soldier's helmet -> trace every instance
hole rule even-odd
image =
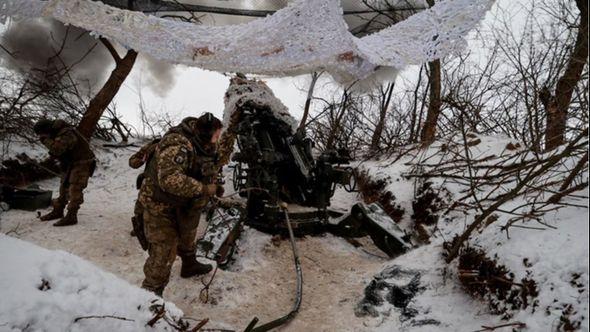
[[[33,130],[37,135],[46,134],[52,134],[54,130],[53,128],[54,126],[54,120],[45,119],[41,119],[34,124]]]
[[[215,117],[212,113],[207,112],[197,118],[193,117],[188,117],[182,120],[182,124],[181,125],[189,128],[191,133],[192,133],[202,142],[209,142],[215,132],[223,127],[222,121]]]
[[[33,127],[33,131],[38,135],[46,134],[47,135],[54,135],[64,128],[68,127],[70,125],[65,121],[60,119],[54,120],[43,118],[38,121]]]

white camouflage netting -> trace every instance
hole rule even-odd
[[[287,107],[276,97],[271,89],[267,86],[265,82],[258,80],[243,79],[235,77],[230,80],[230,85],[225,93],[224,100],[225,107],[223,116],[224,128],[228,129],[232,115],[243,105],[247,102],[263,107],[265,106],[273,112],[275,117],[283,121],[291,127],[293,133],[296,131],[298,124],[297,120],[291,116]]]
[[[64,23],[83,28],[117,41],[125,46],[164,61],[183,64],[221,72],[237,72],[275,76],[290,76],[318,70],[327,70],[340,84],[349,85],[358,80],[370,79],[379,67],[391,67],[398,70],[408,65],[419,64],[458,52],[466,45],[465,37],[484,17],[494,0],[442,0],[432,7],[377,33],[360,38],[354,37],[349,31],[342,15],[340,0],[294,0],[286,7],[269,16],[243,24],[224,26],[206,26],[164,19],[142,13],[119,9],[89,0],[3,0],[0,4],[0,22],[5,22],[8,17],[52,17]]]

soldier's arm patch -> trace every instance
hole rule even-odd
[[[174,158],[174,162],[177,164],[182,165],[187,161],[189,152],[187,148],[183,146],[182,146],[176,154]]]
[[[162,145],[156,155],[157,161],[157,171],[158,177],[157,181],[161,189],[169,193],[185,197],[194,197],[202,191],[202,184],[195,179],[187,175],[188,170],[191,157],[189,142],[184,142],[184,140],[173,140],[174,136],[171,135],[168,139],[164,138]]]
[[[181,165],[183,165],[186,159],[186,155],[182,154],[183,153],[178,153],[174,158],[175,163]]]

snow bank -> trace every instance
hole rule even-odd
[[[499,319],[488,313],[484,304],[472,298],[462,291],[461,287],[440,255],[441,249],[440,241],[414,250],[390,262],[383,264],[381,271],[385,270],[393,266],[398,266],[407,271],[415,271],[420,273],[420,290],[407,307],[409,312],[405,318],[392,304],[385,302],[379,309],[381,316],[370,321],[368,330],[377,332],[400,331],[424,332],[437,331],[474,331],[480,329],[482,325],[494,325]]]
[[[498,257],[499,262],[507,267],[515,276],[515,280],[526,278],[534,279],[538,285],[538,309],[530,308],[516,314],[513,320],[524,322],[533,331],[542,331],[551,325],[551,330],[558,330],[560,318],[570,304],[574,309],[568,319],[582,322],[581,330],[589,330],[588,310],[589,258],[588,243],[589,237],[588,208],[567,207],[542,218],[549,225],[555,227],[542,230],[518,228],[510,228],[510,238],[498,229],[509,216],[500,213],[500,223],[496,226],[489,227],[471,241],[471,245],[483,248],[490,257]],[[512,205],[523,204],[523,200],[516,200]],[[588,196],[588,189],[586,189],[584,195]]]
[[[0,162],[6,160],[14,158],[19,154],[26,153],[29,157],[33,159],[40,160],[48,155],[46,149],[39,144],[35,143],[31,143],[21,139],[16,139],[12,140],[0,140]]]
[[[537,281],[539,295],[534,299],[538,304],[516,312],[509,322],[520,322],[526,324],[526,331],[553,331],[564,330],[560,319],[568,306],[572,307],[568,320],[581,322],[580,330],[589,331],[588,306],[588,224],[587,209],[569,208],[547,218],[557,228],[540,231],[517,229],[511,231],[510,240],[493,226],[487,229],[470,242],[471,246],[483,248],[489,256],[495,258],[512,272],[516,281],[526,277]],[[398,309],[386,301],[383,305],[378,307],[380,317],[370,321],[372,331],[392,331],[400,329],[407,331],[478,331],[484,326],[496,326],[508,323],[499,316],[492,315],[483,300],[473,298],[466,293],[459,282],[456,261],[447,266],[442,256],[442,242],[455,232],[462,230],[464,225],[463,220],[456,220],[451,223],[440,223],[444,237],[434,238],[431,244],[414,250],[390,262],[384,264],[378,271],[382,271],[394,266],[399,266],[406,270],[414,270],[421,273],[420,287],[425,287],[412,300],[408,308],[414,311],[415,316],[408,318],[401,315]]]
[[[587,188],[575,193],[578,197],[570,197],[563,199],[569,204],[542,215],[541,220],[546,226],[532,220],[521,222],[510,228],[508,233],[501,228],[516,216],[508,211],[523,213],[527,211],[527,195],[520,196],[507,202],[495,213],[496,221],[479,232],[474,232],[468,242],[468,246],[484,251],[486,256],[507,268],[516,283],[525,278],[534,280],[537,284],[538,294],[526,309],[518,310],[507,308],[511,322],[523,322],[530,331],[543,331],[564,329],[563,319],[580,323],[579,329],[588,331],[589,252],[588,248],[589,232],[587,198],[589,193]],[[444,262],[442,244],[462,232],[474,219],[479,210],[474,208],[458,212],[451,212],[437,224],[438,229],[431,239],[431,244],[408,253],[391,263],[384,264],[382,270],[394,265],[423,271],[423,285],[427,285],[427,290],[416,296],[412,303],[419,308],[419,315],[411,320],[432,319],[439,321],[440,325],[420,327],[411,326],[411,322],[401,324],[419,330],[450,330],[461,327],[460,330],[479,330],[490,311],[486,309],[483,300],[478,300],[482,314],[476,325],[472,318],[466,318],[463,313],[470,302],[466,293],[461,294],[456,261],[447,266]],[[438,187],[449,191],[455,200],[469,192],[468,169],[456,162],[457,153],[461,153],[463,139],[460,135],[445,141],[437,141],[426,149],[416,149],[394,162],[390,160],[370,161],[359,166],[377,180],[381,179],[387,182],[386,189],[395,194],[397,202],[405,208],[404,222],[410,222],[413,213],[411,203],[414,198],[416,183],[424,179],[406,177],[428,169],[455,174],[465,179],[457,181],[434,177],[426,179]],[[504,137],[493,137],[469,134],[467,138],[471,157],[481,167],[473,169],[473,175],[480,175],[501,160],[504,165],[508,165],[505,160],[515,163],[536,158],[532,153],[525,153],[519,143]],[[542,178],[546,178],[573,167],[577,159],[566,158]],[[499,192],[506,192],[515,186],[515,178],[505,183]],[[485,186],[479,186],[475,189],[482,198],[492,189]],[[486,325],[494,326],[506,323],[497,316]],[[383,330],[400,326],[388,319],[384,324]],[[587,169],[582,177],[588,178]],[[484,202],[484,207],[490,203]]]
[[[45,331],[136,331],[150,329],[145,325],[154,315],[150,310],[150,306],[164,302],[151,293],[132,285],[78,257],[62,251],[51,251],[23,241],[0,234],[0,265],[2,269],[0,276],[0,331],[40,330]],[[182,316],[182,312],[172,304],[165,303],[166,311],[176,319]],[[160,320],[152,329],[158,331],[167,331],[172,330],[166,322]],[[77,317],[113,315],[122,318],[89,318],[76,321]]]

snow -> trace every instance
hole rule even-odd
[[[45,249],[24,241],[0,234],[0,265],[4,270],[0,278],[0,287],[2,295],[0,303],[0,331],[40,330],[45,331],[135,331],[146,329],[145,325],[155,315],[148,309],[151,305],[164,302],[151,293],[133,286],[112,274],[103,271],[86,261],[66,252]],[[182,317],[182,312],[170,303],[166,303],[166,309],[174,317]],[[169,331],[173,330],[162,320],[153,327],[154,331]],[[116,316],[126,320],[111,318],[89,318],[76,321],[77,317],[98,316],[104,315]]]
[[[589,327],[588,322],[588,275],[589,265],[588,240],[589,228],[586,208],[568,207],[556,213],[550,214],[543,219],[557,229],[535,230],[516,228],[510,229],[510,239],[502,232],[498,230],[499,226],[487,229],[472,243],[486,249],[490,256],[496,255],[501,258],[500,262],[514,272],[517,280],[527,277],[531,277],[539,283],[540,293],[538,299],[541,308],[551,307],[549,316],[542,313],[532,315],[529,311],[519,313],[514,319],[525,322],[531,330],[541,330],[548,325],[555,329],[564,304],[573,304],[577,309],[577,314],[573,316],[583,321],[582,329],[587,331]],[[578,282],[586,286],[582,292],[571,283],[576,274],[580,275]],[[528,267],[523,263],[526,258]],[[584,194],[588,195],[587,188]]]
[[[66,24],[71,24],[117,41],[127,47],[167,62],[184,64],[221,72],[238,72],[277,76],[291,76],[325,69],[341,84],[348,86],[360,80],[371,80],[376,76],[383,75],[383,67],[400,70],[409,65],[420,64],[449,55],[456,54],[466,46],[465,36],[482,21],[494,0],[447,0],[438,2],[431,8],[413,15],[408,19],[376,33],[358,39],[350,33],[343,17],[340,0],[300,0],[290,1],[288,6],[269,16],[246,23],[226,26],[208,26],[169,20],[150,15],[114,8],[95,1],[85,0],[4,0],[0,5],[0,22],[4,22],[9,17],[52,17]]]
[[[1,215],[0,231],[12,236],[0,236],[0,322],[0,330],[30,322],[39,330],[141,330],[153,313],[143,310],[153,296],[136,287],[143,278],[142,267],[146,257],[136,240],[129,235],[132,209],[137,193],[134,187],[137,171],[127,167],[127,159],[137,148],[108,149],[96,144],[99,166],[86,191],[85,203],[80,211],[79,225],[59,229],[37,220],[32,212],[10,210]],[[358,239],[363,247],[356,247],[341,238],[330,235],[297,238],[304,280],[302,309],[294,320],[281,331],[472,331],[505,323],[500,317],[490,314],[486,303],[467,294],[459,283],[456,262],[447,265],[442,257],[442,242],[451,238],[473,220],[473,215],[453,215],[439,223],[439,230],[431,242],[393,260],[387,259],[367,238]],[[545,216],[544,221],[555,227],[540,231],[512,228],[508,237],[497,229],[509,218],[502,214],[497,222],[472,238],[469,245],[480,247],[515,274],[517,280],[530,275],[539,285],[538,307],[515,312],[512,320],[526,323],[529,331],[550,330],[556,326],[565,304],[572,304],[582,322],[581,330],[588,330],[588,220],[586,208],[569,206]],[[218,270],[210,289],[208,303],[201,302],[199,293],[212,274],[200,278],[184,279],[179,278],[180,261],[175,261],[170,282],[164,293],[164,298],[177,306],[174,315],[211,319],[205,327],[241,330],[255,317],[265,322],[285,314],[291,307],[295,290],[295,274],[289,241],[275,241],[271,236],[246,227],[239,243],[239,248],[228,270]],[[386,303],[379,309],[379,317],[356,317],[355,310],[373,276],[394,265],[421,272],[420,285],[426,288],[414,297],[410,304],[418,313],[416,317],[402,321],[399,310]],[[403,177],[418,166],[444,162],[443,146],[449,146],[456,137],[433,145],[417,154],[410,153],[395,162],[386,160],[364,162],[360,167],[368,170],[373,177],[387,179],[388,187],[406,211],[402,225],[410,223],[415,181]],[[480,143],[469,148],[477,158],[513,153],[506,149],[508,143],[517,143],[506,138],[478,136]],[[356,195],[338,189],[332,203],[334,208],[345,211],[359,199]],[[119,315],[136,321],[131,322],[114,319],[89,319],[73,323],[74,318],[83,315]],[[436,185],[444,186],[456,197],[463,188],[459,185],[434,178]],[[58,179],[39,182],[42,188],[57,190]],[[44,292],[37,289],[43,279],[49,280],[52,289]],[[440,325],[414,326],[415,321],[436,320]],[[571,284],[573,274],[579,274],[580,288]],[[229,172],[226,176],[226,192],[231,193]],[[206,226],[204,222],[199,226],[201,235]],[[524,267],[523,258],[528,258],[530,265]],[[44,151],[36,146],[30,153]],[[587,189],[580,194],[588,196]]]
[[[15,158],[18,155],[25,153],[31,158],[35,159],[39,159],[47,154],[41,149],[36,144],[28,142],[22,139],[15,138],[13,139],[0,141],[0,162],[6,160]]]
[[[589,229],[587,199],[573,197],[566,199],[568,203],[581,206],[566,206],[543,216],[542,221],[554,228],[544,227],[539,230],[511,227],[508,235],[500,229],[513,215],[497,211],[498,221],[474,235],[469,241],[469,246],[483,249],[490,258],[495,259],[513,273],[515,282],[527,277],[536,281],[539,289],[538,306],[515,312],[511,320],[525,323],[529,331],[557,330],[560,317],[565,306],[571,304],[574,308],[574,314],[569,318],[583,322],[580,329],[588,331],[588,311]],[[442,262],[442,242],[461,232],[472,222],[477,211],[471,210],[466,214],[453,213],[438,224],[438,231],[428,246],[412,251],[394,261],[395,265],[401,265],[408,268],[430,266],[426,273],[431,283],[427,291],[415,298],[416,306],[424,305],[422,312],[431,312],[423,318],[431,318],[444,322],[439,328],[453,330],[451,326],[462,326],[461,330],[478,330],[480,323],[474,324],[473,317],[466,318],[462,313],[467,301],[455,292],[460,291],[456,284],[456,262],[447,266]],[[411,180],[404,176],[424,167],[440,167],[454,158],[452,144],[461,144],[462,138],[458,135],[445,141],[437,141],[428,148],[415,153],[409,153],[393,164],[390,160],[364,162],[360,167],[377,179],[385,179],[388,183],[386,188],[394,193],[399,203],[406,209],[404,223],[408,223],[412,209],[411,202],[414,195],[415,180]],[[473,159],[488,160],[485,164],[490,165],[496,163],[499,156],[511,156],[523,151],[514,140],[504,137],[494,137],[471,134],[467,141],[481,141],[468,149]],[[428,178],[432,182],[450,191],[455,199],[465,194],[466,185],[448,182],[439,178]],[[503,205],[503,210],[509,211],[526,203],[526,197],[519,197]],[[557,172],[567,165],[570,170],[576,160],[569,158],[550,174]],[[480,305],[481,314],[476,321],[485,320],[485,307]],[[490,317],[491,326],[506,323]],[[588,198],[588,187],[576,194]],[[482,198],[490,189],[478,187]],[[459,174],[467,174],[467,169],[454,169]],[[531,153],[523,155],[523,159],[535,159]],[[523,226],[534,227],[539,225],[531,221]],[[395,324],[386,324],[387,328],[398,328]],[[511,189],[513,185],[507,185],[504,191]],[[425,327],[424,331],[432,330],[431,326]],[[507,149],[509,144],[518,148]],[[441,283],[441,279],[447,279],[447,283]],[[482,174],[475,170],[474,175]],[[432,251],[426,255],[425,250]],[[584,174],[588,177],[587,169]]]
[[[386,303],[382,311],[390,310],[392,316],[373,320],[371,330],[383,332],[399,330],[404,331],[474,331],[480,329],[482,325],[494,325],[499,319],[488,313],[484,304],[475,300],[463,292],[451,273],[451,269],[446,265],[440,255],[442,248],[439,242],[421,247],[412,251],[407,254],[397,258],[394,262],[384,264],[381,270],[393,265],[401,266],[407,270],[415,270],[421,273],[421,286],[425,286],[426,290],[416,296],[409,305],[418,310],[419,315],[408,321],[400,322],[399,313],[393,310],[393,306]],[[430,319],[440,322],[440,325],[412,326],[412,322]]]
[[[251,103],[261,108],[267,109],[272,112],[273,116],[289,125],[293,134],[297,128],[298,124],[296,119],[290,115],[288,108],[275,96],[273,92],[264,81],[243,79],[235,77],[230,80],[230,84],[225,94],[224,100],[225,108],[223,114],[223,118],[224,128],[228,128],[233,114],[246,102]]]

